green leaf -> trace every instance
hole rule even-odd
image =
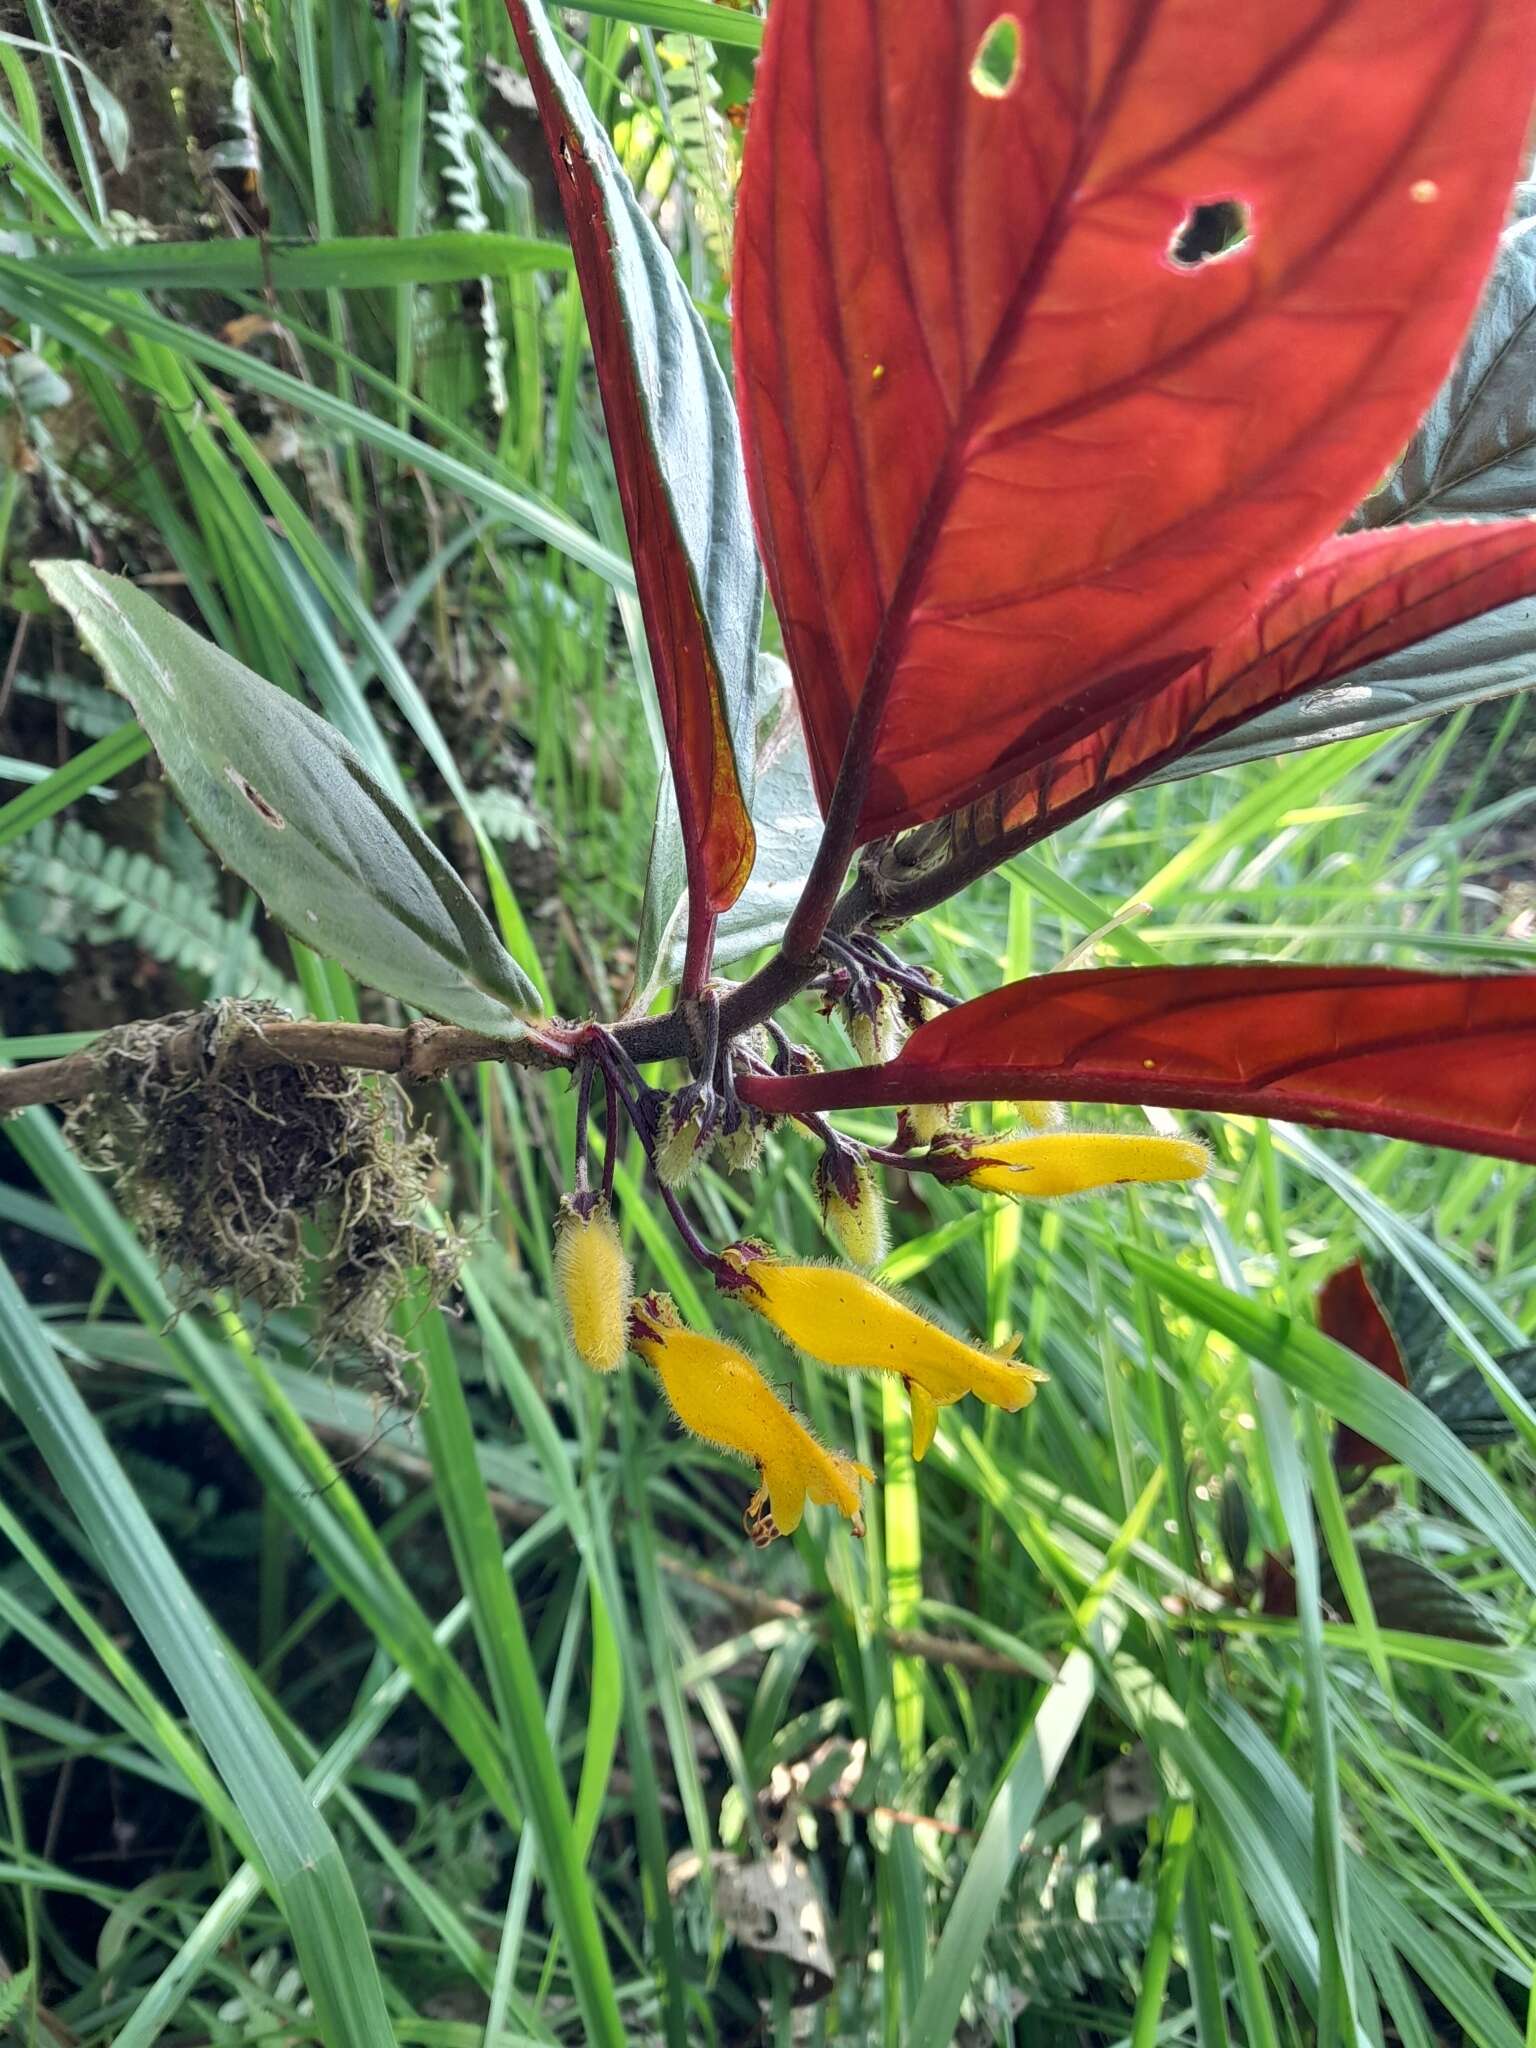
[[[149,739],[131,719],[92,743],[89,747],[0,808],[0,846],[26,833],[103,781],[123,772],[149,751]]]
[[[41,326],[110,376],[142,384],[164,398],[141,357],[111,348],[101,337],[101,325],[120,327],[126,335],[165,345],[174,357],[202,364],[233,385],[279,398],[326,428],[385,453],[463,495],[468,503],[512,519],[521,529],[595,571],[619,591],[633,586],[631,566],[582,530],[553,505],[474,463],[315,382],[279,369],[248,349],[244,351],[166,318],[126,295],[61,275],[35,255],[23,263],[6,255],[0,242],[0,307]],[[384,381],[351,356],[347,365],[359,380],[377,387]],[[433,435],[445,436],[445,423],[432,416]],[[412,401],[417,417],[428,419],[427,409]],[[472,446],[469,435],[458,435],[459,446]]]
[[[10,1977],[8,1981],[0,1982],[0,2036],[18,2018],[32,1994],[33,1972],[31,1965],[27,1965]]]
[[[112,1585],[165,1671],[248,1827],[267,1880],[288,1921],[326,2048],[373,2048],[394,2039],[363,1917],[337,1843],[236,1669],[227,1649],[151,1520],[8,1270],[0,1262],[0,1388],[36,1445]]]
[[[1515,1440],[1518,1432],[1482,1370],[1474,1366],[1424,1392],[1424,1402],[1461,1442],[1482,1447]],[[1499,1356],[1497,1364],[1522,1395],[1536,1404],[1536,1346]]]
[[[764,24],[756,15],[720,4],[718,0],[585,0],[584,13],[653,27],[665,31],[699,36],[722,46],[731,46],[755,51],[762,43]]]
[[[131,145],[131,132],[126,114],[120,102],[99,77],[80,57],[59,47],[57,39],[41,42],[12,33],[0,31],[0,40],[12,47],[45,55],[60,67],[68,64],[76,70],[97,120],[103,145],[115,170],[121,175],[126,169]]]
[[[553,1916],[569,1951],[571,1971],[591,2044],[621,2048],[625,2035],[592,1889],[555,1752],[545,1729],[545,1706],[521,1609],[506,1572],[496,1523],[477,1464],[475,1439],[456,1361],[441,1314],[420,1301],[404,1323],[422,1344],[428,1386],[420,1423],[440,1489],[445,1522],[460,1580],[467,1594],[491,1691],[510,1742],[508,1757],[522,1802],[537,1830],[542,1874]]]
[[[419,283],[454,283],[486,275],[510,275],[533,271],[570,271],[572,254],[565,243],[507,234],[446,230],[412,237],[358,236],[311,242],[222,237],[208,241],[141,243],[103,247],[65,245],[48,251],[44,261],[59,276],[122,287],[211,291],[282,289],[355,289]]]
[[[1536,505],[1536,221],[1525,217],[1506,230],[1480,308],[1458,358],[1390,479],[1362,506],[1356,523],[1369,528],[1411,520],[1525,515]]]
[[[1142,1536],[1164,1488],[1162,1468],[1154,1472],[1114,1538],[1097,1579],[1080,1605],[1075,1621],[1084,1638],[1065,1657],[1055,1679],[1038,1695],[1033,1712],[1020,1730],[953,1900],[905,2038],[909,2048],[944,2048],[951,2040],[1003,1897],[1049,1793],[1068,1756],[1099,1685],[1099,1671],[1115,1655],[1126,1619],[1111,1597],[1128,1554]]]
[[[1505,1563],[1536,1591],[1536,1533],[1492,1476],[1424,1403],[1364,1363],[1358,1356],[1287,1315],[1246,1299],[1158,1255],[1124,1243],[1117,1253],[1132,1270],[1143,1274],[1167,1300],[1214,1329],[1427,1480],[1491,1542]]]
[[[1503,1645],[1506,1639],[1478,1605],[1466,1595],[1453,1579],[1416,1557],[1359,1544],[1357,1549],[1376,1620],[1387,1629],[1478,1644]],[[1326,1604],[1347,1613],[1349,1605],[1331,1573],[1324,1575],[1322,1590]]]
[[[785,663],[773,654],[759,656],[758,703],[761,716],[751,812],[757,847],[756,861],[742,894],[720,917],[716,932],[714,963],[722,968],[777,942],[800,893],[824,829]],[[663,982],[676,979],[682,967],[686,888],[682,830],[671,779],[667,774],[659,791],[641,920],[632,1006],[643,1007]]]
[[[51,596],[68,611],[111,682],[133,705],[194,825],[224,862],[254,888],[274,917],[302,942],[334,959],[363,982],[446,1021],[502,1038],[518,1037],[522,1027],[514,1013],[538,1008],[533,987],[501,945],[464,883],[406,813],[377,783],[349,744],[327,723],[179,621],[131,584],[78,563],[42,562],[36,568]]]

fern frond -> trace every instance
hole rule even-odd
[[[740,161],[739,139],[723,113],[714,48],[695,36],[670,35],[660,38],[656,47],[667,97],[668,133],[691,189],[700,232],[721,277],[731,275],[735,193]]]
[[[437,102],[428,109],[428,120],[442,153],[442,177],[450,214],[459,228],[470,233],[488,233],[491,224],[484,210],[476,155],[480,146],[480,129],[472,108],[467,60],[455,0],[417,0],[411,14],[411,27],[419,35],[424,72]],[[505,367],[506,346],[500,327],[491,278],[478,279],[487,379],[492,406],[498,419],[504,416],[508,407]]]
[[[229,971],[231,961],[238,991],[293,1005],[296,993],[265,957],[254,938],[220,914],[196,887],[144,853],[108,844],[99,834],[72,820],[50,820],[0,853],[0,877],[13,950],[24,950],[37,966],[49,961],[58,969],[58,947],[113,937],[129,939],[158,960],[206,982]]]

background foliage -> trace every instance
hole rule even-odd
[[[746,1475],[673,1436],[637,1371],[600,1386],[565,1354],[551,1309],[549,1221],[569,1170],[574,1107],[561,1088],[499,1067],[420,1096],[447,1163],[438,1198],[470,1238],[463,1316],[411,1319],[432,1395],[413,1421],[314,1356],[307,1309],[247,1320],[232,1301],[172,1319],[167,1287],[44,1111],[5,1127],[0,1189],[0,1601],[0,2027],[24,2041],[585,2041],[606,2009],[633,2041],[1084,2041],[1528,2041],[1533,2023],[1531,1590],[1520,1515],[1530,1510],[1536,1263],[1527,1170],[1394,1144],[1197,1119],[1219,1162],[1203,1189],[1016,1212],[926,1185],[896,1194],[888,1275],[995,1341],[1017,1331],[1054,1384],[1024,1416],[953,1409],[916,1484],[899,1399],[772,1359],[814,1424],[882,1473],[864,1545],[821,1521],[759,1558],[738,1531]],[[329,716],[475,882],[512,953],[561,1010],[614,1014],[627,989],[656,787],[657,725],[578,296],[501,0],[417,0],[407,22],[356,1],[280,0],[241,21],[222,6],[29,0],[0,14],[0,310],[4,667],[0,674],[0,1057],[52,1054],[110,1023],[229,994],[273,996],[328,1016],[390,1013],[270,926],[204,853],[26,565],[62,553],[139,577],[231,652]],[[1094,944],[1102,961],[1244,958],[1492,966],[1536,959],[1530,718],[1518,699],[1415,734],[1379,733],[1138,793],[925,920],[911,946],[965,996]],[[615,0],[580,25],[585,86],[721,345],[732,197],[756,22],[691,0]],[[1316,1286],[1358,1250],[1371,1259],[1427,1386],[1471,1368],[1482,1400],[1440,1410],[1475,1450],[1474,1487],[1431,1430],[1413,1460],[1340,1493],[1327,1402],[1349,1365],[1309,1333]],[[785,1137],[750,1178],[707,1177],[696,1199],[709,1231],[819,1248],[807,1150]],[[635,1156],[618,1192],[639,1275],[711,1317],[647,1202]],[[607,1955],[558,1939],[548,1897],[586,1869]],[[573,1811],[534,1832],[521,1817],[557,1768]],[[509,1586],[532,1651],[516,1657]]]

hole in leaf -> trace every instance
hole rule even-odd
[[[1023,28],[1017,16],[1007,13],[994,20],[986,30],[977,49],[970,68],[970,82],[975,91],[983,97],[997,99],[1007,97],[1015,88],[1022,69],[1023,47]]]
[[[242,774],[231,765],[226,765],[224,773],[237,791],[267,825],[275,830],[286,829],[286,820],[248,781]]]
[[[1168,244],[1168,258],[1177,269],[1194,270],[1209,262],[1231,255],[1251,238],[1251,214],[1246,205],[1233,197],[1193,205]]]

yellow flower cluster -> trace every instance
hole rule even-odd
[[[652,1294],[635,1303],[630,1269],[606,1199],[584,1192],[562,1205],[554,1267],[572,1349],[594,1371],[612,1372],[631,1348],[651,1367],[680,1425],[699,1439],[754,1463],[760,1481],[743,1523],[759,1547],[800,1527],[807,1501],[836,1509],[862,1535],[859,1482],[873,1480],[867,1468],[819,1442],[746,1353],[728,1342],[687,1330],[669,1297]],[[782,1260],[766,1244],[744,1239],[713,1260],[718,1282],[802,1354],[836,1370],[889,1372],[900,1378],[910,1401],[913,1456],[921,1460],[934,1440],[940,1410],[970,1395],[1012,1414],[1028,1405],[1047,1375],[1001,1351],[966,1341],[885,1287],[844,1266]],[[1065,1131],[1055,1104],[1019,1103],[1022,1128],[997,1138],[975,1138],[950,1128],[945,1109],[903,1111],[899,1145],[926,1144],[922,1165],[942,1178],[1005,1195],[1057,1198],[1124,1183],[1197,1179],[1209,1164],[1204,1146],[1181,1138]],[[876,1265],[884,1251],[884,1199],[861,1150],[824,1129],[826,1147],[814,1181],[827,1227],[853,1265]],[[702,1119],[691,1108],[660,1128],[654,1157],[664,1190],[684,1175],[697,1149]]]

